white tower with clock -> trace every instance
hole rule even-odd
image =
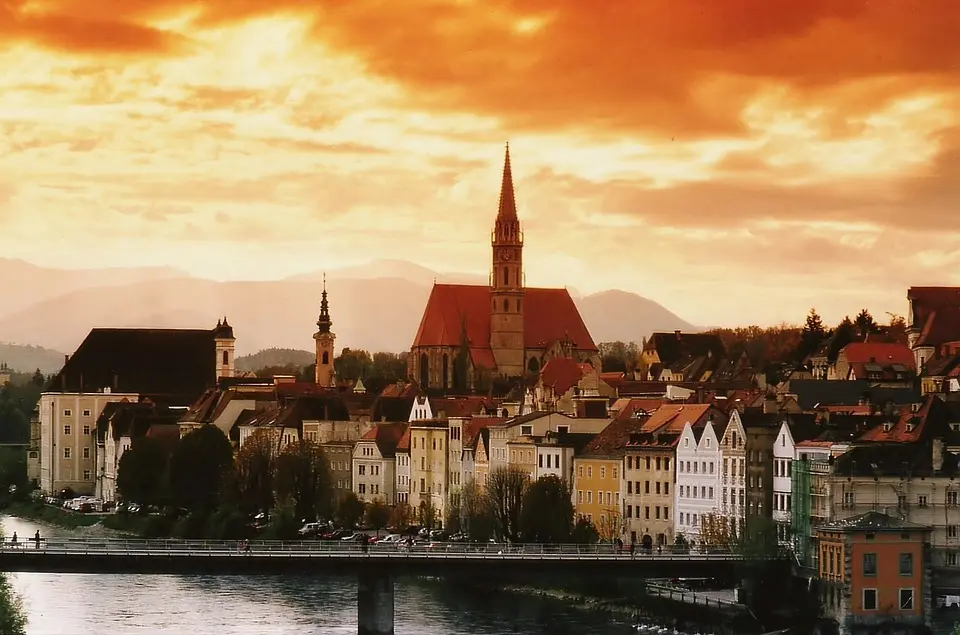
[[[524,277],[522,263],[523,237],[517,213],[509,151],[507,144],[498,212],[492,236],[492,269],[490,279],[491,317],[491,347],[497,366],[498,375],[508,377],[518,377],[524,374],[525,347],[524,336]]]

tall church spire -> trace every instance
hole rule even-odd
[[[323,287],[320,313],[317,325],[320,333],[329,333],[332,326],[332,321],[329,314],[329,305],[327,297],[326,282],[326,277],[324,272],[323,277]]]
[[[505,153],[498,213],[498,220],[502,219],[511,221],[517,219],[517,213],[512,172],[510,158],[509,143],[507,143]]]

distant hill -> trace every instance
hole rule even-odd
[[[312,348],[320,298],[320,274],[306,274],[285,280],[269,281],[219,282],[175,274],[175,270],[130,270],[127,275],[134,281],[128,284],[93,284],[39,300],[18,311],[0,311],[0,337],[11,342],[34,344],[72,353],[93,327],[211,328],[226,315],[237,336],[237,354],[242,356],[273,348],[285,348],[302,352]],[[458,281],[457,274],[436,274],[414,264],[379,261],[368,268],[356,267],[352,278],[346,269],[326,277],[337,349],[344,347],[393,352],[408,350],[416,333],[434,278],[447,281],[479,282],[465,273]],[[699,330],[660,305],[638,295],[621,291],[610,291],[579,297],[571,292],[595,341],[640,341],[655,330]],[[55,279],[56,271],[36,268],[39,281]],[[27,289],[32,269],[23,269],[28,281],[20,285]],[[365,277],[358,275],[389,272],[395,275]],[[62,355],[57,354],[56,370],[62,362]]]
[[[243,372],[254,371],[268,367],[275,367],[292,365],[302,367],[314,363],[316,353],[302,350],[279,348],[269,348],[250,355],[236,357],[235,365],[237,370]]]
[[[32,373],[38,368],[45,374],[57,373],[64,364],[64,353],[40,347],[41,346],[9,344],[0,343],[0,362],[6,363],[9,368],[16,372],[25,373]]]

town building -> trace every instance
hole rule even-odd
[[[528,372],[537,373],[553,357],[567,357],[580,362],[592,361],[595,368],[600,368],[598,350],[567,289],[527,288],[523,266],[524,237],[517,211],[509,149],[507,148],[504,163],[499,206],[492,234],[492,265],[489,285],[434,284],[411,348],[408,375],[419,382],[421,388],[462,389],[483,387],[496,377],[519,377]]]
[[[873,632],[903,632],[904,627],[929,627],[932,609],[929,548],[929,527],[875,511],[870,511],[820,526],[816,531],[818,554],[817,574],[824,616],[836,623],[838,635],[847,635],[869,629]]]
[[[96,422],[107,403],[125,401],[135,402],[148,398],[154,403],[172,406],[188,406],[221,379],[234,376],[235,340],[232,327],[223,318],[214,329],[138,329],[94,328],[55,377],[40,399],[40,487],[43,492],[52,494],[68,488],[79,494],[94,494],[97,489]]]
[[[365,502],[382,501],[389,505],[394,504],[396,497],[396,467],[397,447],[401,438],[406,434],[408,423],[378,423],[358,440],[353,452],[353,490],[359,499]]]
[[[715,420],[709,420],[701,427],[686,421],[676,448],[675,527],[676,534],[682,534],[688,541],[697,542],[702,538],[700,530],[704,519],[720,514],[720,498],[722,489],[721,470],[721,451],[719,439],[723,437],[727,421],[723,416]]]

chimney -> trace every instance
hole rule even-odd
[[[934,472],[938,472],[942,469],[944,458],[944,441],[941,439],[932,439],[932,465]]]
[[[70,358],[70,355],[68,354],[64,354],[64,365],[66,365]]]
[[[677,329],[676,331],[675,329],[675,336],[678,338],[676,339],[681,339],[681,330]]]

